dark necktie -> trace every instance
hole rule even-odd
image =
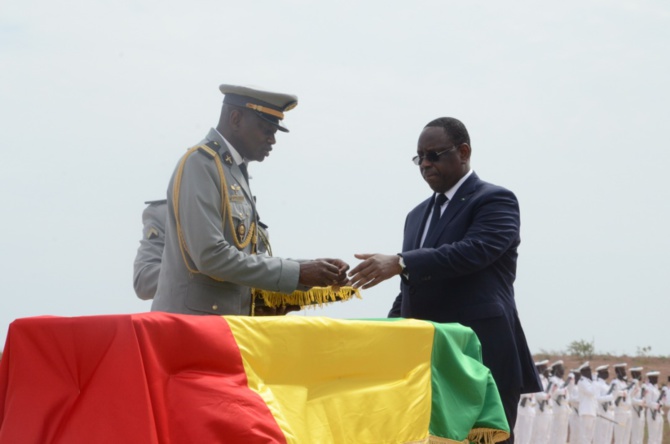
[[[247,182],[248,184],[249,182],[249,178],[247,168],[246,162],[245,164],[244,162],[240,164],[239,167],[243,174]]]
[[[441,216],[441,206],[449,199],[443,194],[441,193],[436,196],[434,203],[433,210],[431,218],[430,223],[426,237],[427,240],[436,229],[438,223]]]

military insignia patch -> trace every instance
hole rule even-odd
[[[233,165],[233,159],[230,153],[228,152],[226,152],[223,157],[224,162],[228,165],[231,166]]]
[[[148,230],[147,235],[147,239],[153,239],[158,237],[159,235],[158,231],[153,227],[152,227]]]
[[[246,231],[246,225],[245,227],[244,223],[240,223],[237,227],[237,233],[239,238],[242,239],[245,237]]]

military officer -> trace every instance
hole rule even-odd
[[[567,442],[568,428],[568,420],[570,412],[568,390],[568,385],[570,380],[564,382],[563,377],[565,373],[564,364],[561,359],[551,364],[551,375],[549,379],[554,388],[551,394],[551,400],[553,416],[551,423],[550,436],[549,440],[551,444],[564,444]]]
[[[520,444],[530,444],[531,442],[534,419],[536,414],[535,409],[535,404],[534,394],[530,393],[522,394],[521,393],[516,422],[514,428],[515,443]]]
[[[646,374],[647,378],[647,382],[645,385],[645,401],[647,408],[647,431],[648,439],[647,444],[662,444],[663,419],[662,410],[663,401],[662,396],[663,394],[658,386],[659,371],[651,371]]]
[[[136,294],[140,299],[147,300],[153,299],[157,286],[162,254],[165,242],[165,223],[167,216],[167,200],[146,201],[147,206],[142,213],[143,233],[134,263],[134,278],[133,283]]]
[[[614,418],[616,422],[614,426],[614,444],[626,444],[630,443],[632,414],[632,406],[629,394],[635,383],[635,382],[628,383],[626,376],[627,363],[618,363],[613,366],[616,378],[613,380],[614,388],[613,394],[615,398],[614,403]]]
[[[147,300],[153,299],[157,287],[160,268],[165,242],[165,226],[167,215],[167,200],[145,201],[147,206],[142,213],[143,233],[134,263],[134,287],[136,294],[140,299]],[[300,307],[290,305],[273,308],[262,305],[262,300],[256,299],[254,315],[270,315],[283,314],[301,309]],[[266,225],[259,221],[258,226],[259,241],[257,247],[258,254],[272,254]]]
[[[168,186],[165,246],[157,288],[151,310],[200,315],[248,315],[254,312],[252,288],[284,293],[315,286],[345,285],[348,265],[340,259],[323,259],[300,261],[256,254],[259,240],[258,227],[258,213],[248,181],[247,164],[252,161],[263,161],[272,152],[277,131],[289,132],[282,123],[285,113],[297,105],[297,96],[247,87],[223,84],[219,88],[224,98],[218,125],[210,130],[205,139],[190,149],[179,161]]]
[[[631,404],[633,409],[631,425],[631,444],[643,444],[644,432],[646,421],[645,388],[641,381],[643,367],[635,367],[630,369],[632,379],[634,383],[633,387],[631,388],[630,395]]]
[[[597,414],[594,437],[594,444],[611,444],[612,440],[614,420],[614,413],[612,407],[612,402],[614,399],[613,393],[615,388],[615,383],[608,383],[609,375],[609,365],[602,365],[596,368],[596,376],[595,384],[599,389],[598,397]]]
[[[532,429],[532,437],[531,442],[534,444],[543,444],[548,442],[552,419],[553,415],[552,408],[550,401],[553,388],[553,384],[549,379],[548,360],[543,360],[535,363],[543,387],[543,391],[534,394],[536,402],[536,412]]]
[[[598,404],[599,389],[592,378],[592,371],[588,361],[578,367],[581,375],[578,383],[579,393],[579,406],[580,426],[581,438],[579,442],[583,444],[590,444],[593,442]]]
[[[579,392],[578,383],[581,376],[579,369],[572,369],[568,377],[569,378],[568,389],[568,398],[570,407],[569,424],[569,441],[567,442],[578,444],[581,436],[579,412]]]

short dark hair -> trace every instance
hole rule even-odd
[[[456,146],[465,143],[470,144],[470,140],[468,132],[464,124],[457,119],[449,117],[442,117],[433,120],[426,125],[425,128],[432,127],[442,127],[445,131],[447,135]]]

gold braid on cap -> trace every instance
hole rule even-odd
[[[275,110],[274,109],[251,103],[246,103],[245,107],[267,114],[269,114],[278,118],[283,121],[284,115],[282,112]]]
[[[177,232],[181,253],[188,271],[195,274],[200,274],[190,257],[184,238],[179,215],[179,206],[180,188],[183,171],[186,161],[190,155],[199,150],[202,150],[214,158],[219,176],[220,182],[221,204],[222,231],[227,221],[231,229],[234,244],[240,249],[244,249],[252,242],[252,252],[255,253],[257,241],[256,224],[252,222],[249,230],[244,239],[240,239],[234,224],[228,196],[227,183],[225,177],[221,160],[217,152],[205,145],[198,145],[189,149],[180,162],[175,179],[173,190],[173,205],[177,228]],[[210,275],[209,277],[220,282],[225,282]]]

